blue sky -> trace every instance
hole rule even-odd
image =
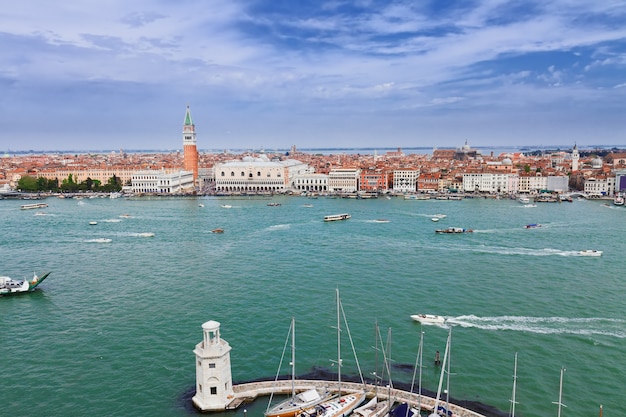
[[[260,149],[342,147],[461,147],[466,140],[471,146],[546,145],[626,145],[626,1],[606,0],[505,1],[281,0],[94,0],[55,2],[47,0],[24,0],[5,4],[0,11],[0,150],[181,149],[185,107],[190,104],[200,149]]]

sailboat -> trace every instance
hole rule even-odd
[[[513,383],[512,396],[510,402],[511,402],[511,406],[510,410],[509,417],[515,417],[515,408],[516,404],[518,404],[516,401],[516,391],[517,369],[517,351],[515,354],[514,370]]]
[[[447,372],[448,378],[447,387],[448,385],[447,394],[447,406],[449,403],[449,374],[449,353],[451,341],[451,332],[452,328],[450,327],[445,349],[441,372],[438,387],[436,399],[434,407],[432,412],[428,417],[440,417],[440,410],[446,415],[451,415],[450,411],[448,406],[444,407],[440,406],[440,398],[443,381],[444,373],[446,373],[446,362],[448,365]]]
[[[363,403],[366,397],[365,385],[359,368],[359,371],[364,388],[361,392],[342,394],[341,385],[341,369],[342,365],[341,352],[341,316],[343,312],[339,296],[339,290],[336,288],[337,306],[337,353],[338,385],[337,396],[332,399],[323,402],[313,407],[307,408],[296,414],[297,417],[333,417],[346,416]],[[351,336],[350,343],[352,344]],[[354,346],[352,346],[353,350],[354,353]]]
[[[376,379],[376,394],[368,403],[354,410],[352,415],[360,417],[381,417],[388,416],[393,402],[391,396],[391,391],[393,387],[391,379],[389,363],[390,359],[391,327],[388,332],[386,349],[382,349],[384,366],[383,371],[383,378],[379,377],[375,371],[374,376]],[[384,401],[378,401],[378,380],[383,380],[385,372],[389,378],[387,388],[388,390],[387,395],[388,399]],[[383,345],[378,325],[376,323],[375,330],[376,328],[375,336],[376,340],[375,349],[377,354],[376,356],[378,359],[378,342],[381,341],[381,346]]]
[[[567,407],[566,405],[562,403],[562,395],[563,379],[563,375],[566,370],[566,369],[562,367],[561,370],[560,376],[559,397],[558,402],[553,402],[553,404],[557,404],[558,406],[558,410],[557,417],[561,417],[561,408],[563,407]]]
[[[264,414],[267,417],[293,417],[296,413],[305,408],[313,406],[322,402],[330,397],[330,392],[323,395],[315,389],[311,389],[300,393],[296,393],[295,386],[295,318],[292,317],[292,320],[287,339],[288,341],[290,332],[291,336],[291,375],[292,377],[291,382],[292,388],[290,397],[270,408],[273,396],[273,392],[269,399],[268,408]],[[287,341],[284,345],[286,349]],[[283,349],[283,358],[284,354],[285,349]],[[278,380],[278,372],[276,378]],[[281,362],[282,365],[282,357]],[[280,373],[280,365],[279,370]]]

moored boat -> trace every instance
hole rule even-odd
[[[341,417],[349,415],[366,400],[366,393],[365,389],[358,392],[349,392],[342,395],[341,376],[342,361],[341,356],[341,314],[343,311],[339,297],[339,289],[336,290],[337,302],[337,363],[340,365],[337,367],[338,379],[338,388],[336,392],[336,396],[313,407],[304,409],[296,414],[296,417]],[[350,344],[353,346],[350,334],[348,329],[348,335],[350,339]],[[364,385],[363,379],[361,374],[361,380]]]
[[[312,407],[326,400],[330,399],[331,393],[329,392],[322,394],[316,389],[310,389],[296,394],[295,383],[295,318],[292,317],[290,329],[291,341],[291,361],[292,393],[288,398],[273,406],[268,405],[268,409],[264,412],[265,417],[293,417],[300,411],[306,408]],[[270,397],[270,405],[273,397],[273,393]]]
[[[351,215],[346,213],[341,214],[331,215],[324,216],[324,221],[326,222],[337,221],[346,220],[351,218]]]
[[[441,325],[445,324],[446,320],[445,317],[437,315],[429,314],[417,314],[415,315],[411,315],[410,317],[414,320],[419,322],[422,324],[430,324]]]
[[[0,295],[10,295],[28,292],[32,291],[42,282],[47,278],[50,273],[50,272],[38,277],[35,273],[32,280],[14,280],[7,276],[0,277]]]

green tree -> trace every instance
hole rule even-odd
[[[18,189],[22,190],[23,191],[37,191],[38,189],[38,184],[37,179],[31,176],[22,176],[18,181]]]

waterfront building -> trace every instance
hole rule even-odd
[[[140,194],[146,193],[155,194],[174,194],[189,193],[194,191],[194,180],[192,171],[181,171],[168,173],[164,170],[146,170],[136,172],[132,175],[131,184],[131,189],[133,193]]]
[[[386,170],[378,168],[380,169],[362,169],[360,173],[359,186],[359,191],[370,192],[374,192],[374,193],[387,190],[388,178],[388,174]]]
[[[239,160],[216,163],[214,167],[215,179],[215,188],[217,192],[230,193],[280,193],[286,191],[297,176],[311,173],[308,165],[296,160],[290,159],[282,161],[278,160],[270,160],[267,155],[261,154],[257,158],[249,155]]]
[[[234,396],[230,356],[231,348],[227,341],[220,337],[220,323],[212,320],[206,322],[202,325],[203,333],[203,341],[197,344],[193,352],[196,358],[196,393],[192,399],[195,406],[202,411],[214,411],[225,410],[227,405],[231,402]]]
[[[584,182],[584,187],[583,191],[591,196],[607,196],[614,195],[615,191],[615,183],[616,177],[612,175],[603,174],[599,173],[599,174],[586,178]]]
[[[517,193],[519,188],[519,177],[517,173],[500,172],[497,171],[493,172],[486,172],[464,173],[463,176],[463,191],[468,192],[499,193]]]
[[[336,168],[338,169],[333,169],[329,172],[328,183],[329,191],[336,192],[352,193],[359,190],[360,169],[356,168]]]
[[[417,190],[421,192],[438,192],[440,186],[441,172],[423,172],[419,174],[417,181]]]
[[[195,126],[192,120],[189,106],[187,106],[183,127],[183,145],[184,157],[183,170],[192,172],[194,181],[196,181],[198,177],[198,153],[196,143],[196,135]]]
[[[618,193],[622,193],[626,192],[626,169],[617,169],[619,170],[615,170],[615,192]]]
[[[412,193],[416,192],[417,183],[417,179],[419,171],[415,169],[398,169],[393,171],[393,189],[395,192],[408,193]]]
[[[328,192],[328,175],[324,174],[316,173],[311,173],[309,174],[300,174],[295,176],[293,180],[292,187],[296,190],[300,191],[313,192]]]

